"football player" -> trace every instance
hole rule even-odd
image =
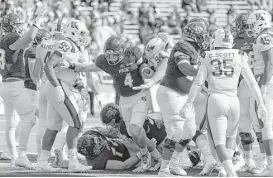
[[[158,90],[160,80],[164,77],[167,66],[168,57],[172,48],[174,44],[170,38],[166,33],[159,33],[157,37],[151,39],[146,45],[144,55],[147,60],[147,62],[142,64],[139,68],[139,71],[141,75],[144,80],[144,84],[140,86],[133,87],[134,90],[141,90],[150,89],[151,98],[152,106],[152,111],[155,112],[159,113],[160,111],[159,107],[157,103],[156,96],[157,88]]]
[[[258,113],[262,120],[266,120],[267,112],[257,83],[247,63],[248,58],[246,54],[242,55],[235,49],[231,49],[233,45],[233,37],[229,30],[225,29],[220,29],[215,31],[211,41],[211,48],[216,50],[207,51],[205,58],[202,62],[186,103],[182,108],[180,112],[181,117],[185,117],[186,119],[190,119],[194,113],[194,109],[193,102],[196,96],[199,92],[206,79],[208,83],[208,94],[209,94],[207,110],[208,118],[208,125],[212,133],[213,142],[220,160],[224,169],[220,170],[221,176],[237,176],[231,160],[236,146],[236,138],[239,122],[240,104],[237,95],[237,84],[241,73],[250,87],[250,88],[258,104]]]
[[[132,168],[141,161],[141,157],[142,157],[141,153],[131,148],[126,146],[125,141],[121,139],[114,139],[110,137],[105,136],[105,134],[101,134],[99,127],[98,129],[93,129],[85,132],[79,139],[77,148],[79,153],[85,156],[88,165],[93,167],[94,170],[102,170],[106,169],[115,170],[124,170]]]
[[[155,163],[149,170],[153,170],[154,171],[158,169],[159,169],[161,161],[161,155],[157,150],[155,146],[163,145],[160,143],[162,143],[166,136],[165,128],[162,121],[161,115],[157,115],[154,113],[150,114],[149,113],[144,123],[143,127],[146,133],[147,139],[147,145],[152,157],[153,158]],[[111,128],[111,130],[116,129],[117,131],[116,138],[119,138],[127,140],[132,140],[132,138],[127,131],[125,122],[122,119],[122,118],[121,114],[119,110],[119,106],[113,103],[108,103],[110,104],[107,104],[101,109],[100,116],[102,123]],[[153,143],[156,142],[156,145]]]
[[[29,96],[27,91],[24,87],[25,69],[23,58],[24,49],[32,42],[44,20],[43,14],[38,14],[33,24],[27,33],[23,35],[22,32],[23,31],[22,26],[24,25],[21,18],[16,14],[11,13],[1,18],[1,25],[2,31],[6,34],[1,38],[0,45],[0,72],[3,80],[0,90],[0,94],[4,101],[5,115],[7,120],[5,132],[6,140],[11,156],[11,166],[16,165],[31,169],[34,168],[28,159],[26,153],[27,145],[32,127],[35,125],[36,119],[35,115],[36,107]],[[15,109],[22,121],[19,137],[19,157],[17,154],[15,143],[15,132],[16,122],[12,116]]]
[[[193,118],[190,122],[179,116],[179,105],[183,105],[187,98],[187,93],[189,92],[194,76],[196,76],[198,69],[192,65],[197,65],[199,56],[198,52],[201,48],[204,41],[204,34],[205,30],[203,25],[197,22],[193,22],[185,26],[183,30],[183,35],[184,39],[175,44],[173,48],[167,64],[167,69],[164,77],[157,92],[157,99],[163,118],[167,134],[163,151],[163,159],[160,170],[158,174],[160,176],[173,176],[173,174],[184,175],[188,174],[179,166],[180,156],[179,156],[195,134],[196,126]],[[171,165],[169,164],[171,159]]]
[[[112,76],[114,82],[114,86],[117,92],[121,97],[119,102],[123,118],[126,124],[127,129],[133,139],[140,148],[140,151],[142,155],[142,163],[140,167],[141,172],[145,171],[149,169],[151,165],[151,156],[147,148],[146,137],[145,132],[143,128],[143,124],[147,115],[150,106],[151,100],[149,91],[134,90],[131,88],[144,84],[143,80],[139,72],[139,66],[142,62],[142,53],[138,47],[129,47],[125,48],[124,42],[121,38],[116,36],[111,36],[113,37],[108,38],[105,44],[104,51],[105,53],[97,57],[95,64],[83,65],[72,63],[69,67],[73,69],[80,72],[93,72],[97,71],[102,70]]]
[[[78,20],[69,20],[69,22],[64,28],[64,38],[54,43],[54,47],[53,52],[45,64],[44,70],[48,79],[45,85],[46,89],[47,107],[47,129],[43,137],[43,140],[41,154],[37,162],[37,169],[43,171],[59,171],[60,169],[49,166],[48,161],[50,156],[50,152],[58,131],[62,129],[63,124],[63,120],[69,125],[66,136],[67,141],[69,159],[68,170],[72,172],[83,172],[91,169],[93,167],[81,165],[77,158],[77,143],[78,137],[81,127],[81,122],[79,116],[79,107],[77,101],[78,97],[86,97],[84,93],[82,95],[82,90],[84,87],[77,82],[79,79],[79,74],[68,68],[69,63],[79,61],[81,56],[80,47],[84,45],[89,34],[88,30],[84,23]]]
[[[262,94],[266,107],[268,111],[268,118],[262,122],[262,137],[265,149],[267,161],[267,168],[259,176],[273,176],[273,130],[272,132],[273,126],[273,113],[272,106],[273,108],[272,86],[273,88],[272,81],[272,74],[273,70],[272,66],[273,54],[273,32],[271,31],[272,23],[272,19],[271,15],[267,12],[262,10],[258,10],[251,13],[248,18],[247,23],[249,27],[247,31],[248,35],[254,37],[255,41],[253,45],[254,55],[254,61],[253,66],[255,70],[263,70],[262,75],[259,81],[259,85],[261,86],[261,90]]]
[[[252,135],[251,131],[253,127],[257,137],[257,140],[260,146],[260,151],[264,152],[262,137],[261,128],[260,128],[257,116],[255,109],[255,100],[248,87],[246,82],[243,78],[239,83],[238,92],[238,96],[240,103],[240,113],[239,134],[244,151],[244,156],[245,162],[243,159],[238,161],[235,165],[235,171],[239,170],[243,165],[244,167],[241,171],[249,171],[253,173],[257,173],[257,167],[253,159],[253,152],[252,145],[254,141],[254,137]],[[254,37],[248,37],[246,33],[248,27],[246,23],[249,15],[248,13],[242,13],[237,16],[235,20],[234,35],[235,35],[234,40],[234,44],[233,48],[238,49],[245,52],[248,56],[248,63],[254,74],[256,78],[260,75],[262,71],[256,68],[253,68],[254,56],[252,45],[254,41]]]
[[[68,20],[64,18],[59,19],[55,20],[50,28],[50,32],[53,38],[49,38],[44,40],[37,46],[36,51],[36,59],[34,67],[32,76],[34,81],[39,87],[39,124],[37,128],[36,137],[36,141],[38,158],[40,156],[42,143],[42,139],[47,127],[47,122],[46,115],[47,109],[46,88],[46,84],[47,78],[44,72],[43,68],[45,63],[53,52],[54,48],[54,43],[59,40],[63,38],[63,30]],[[59,133],[56,139],[59,144],[62,145],[62,143],[58,142],[59,139],[63,140],[62,137],[65,137],[67,129],[68,128],[63,128]],[[57,148],[55,151],[54,149],[55,155],[61,155],[62,153],[63,152],[59,153]]]

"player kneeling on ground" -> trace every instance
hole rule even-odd
[[[196,78],[192,86],[186,103],[180,111],[180,116],[190,120],[194,112],[193,102],[196,96],[200,91],[203,84],[207,79],[208,85],[208,94],[209,94],[207,111],[208,117],[208,127],[210,128],[211,134],[217,154],[221,162],[223,167],[220,171],[220,176],[237,176],[232,163],[232,158],[236,145],[236,137],[239,125],[240,109],[240,104],[237,95],[237,84],[241,73],[248,85],[258,104],[258,114],[262,120],[266,120],[267,116],[267,112],[258,86],[247,62],[248,58],[246,54],[242,55],[235,49],[231,49],[233,45],[233,38],[229,30],[225,29],[219,29],[213,34],[211,42],[211,46],[213,50],[206,52],[206,55],[200,67]]]

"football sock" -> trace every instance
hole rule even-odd
[[[176,151],[176,149],[173,153],[171,160],[172,163],[176,165],[179,165],[180,158],[180,154],[182,153]]]
[[[151,152],[151,156],[155,159],[157,160],[161,158],[162,157],[158,150],[156,148]]]

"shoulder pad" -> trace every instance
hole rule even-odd
[[[194,47],[188,42],[183,40],[182,40],[177,43],[176,44],[173,49],[175,54],[176,50],[177,51],[181,52],[193,58],[193,59],[197,59],[198,57],[198,53]]]

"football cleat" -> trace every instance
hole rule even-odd
[[[224,167],[221,166],[218,174],[218,177],[227,177],[227,174],[224,168]]]
[[[9,152],[5,151],[1,154],[1,159],[4,160],[11,160],[11,157]]]
[[[68,171],[71,172],[84,172],[92,170],[92,166],[85,166],[79,163],[80,162],[76,159],[77,160],[69,161],[68,167]]]
[[[206,162],[203,169],[199,174],[201,176],[210,176],[213,170],[216,168],[217,164],[216,162]]]
[[[20,157],[22,158],[18,157],[15,161],[15,165],[19,167],[22,167],[33,170],[35,169],[34,165],[31,163],[27,157],[28,156],[23,156],[25,157]]]
[[[267,166],[267,168],[262,171],[262,173],[257,174],[254,176],[263,177],[273,177],[273,165],[269,166]]]
[[[171,162],[170,163],[170,172],[175,175],[184,176],[188,175],[187,174],[187,173],[183,168],[178,165]]]
[[[158,173],[158,177],[172,177],[176,175],[171,174],[170,170],[168,169],[163,169],[165,170],[160,169],[160,171]]]
[[[61,171],[61,168],[55,168],[50,166],[47,161],[38,161],[37,163],[36,170],[42,172],[57,172]]]

